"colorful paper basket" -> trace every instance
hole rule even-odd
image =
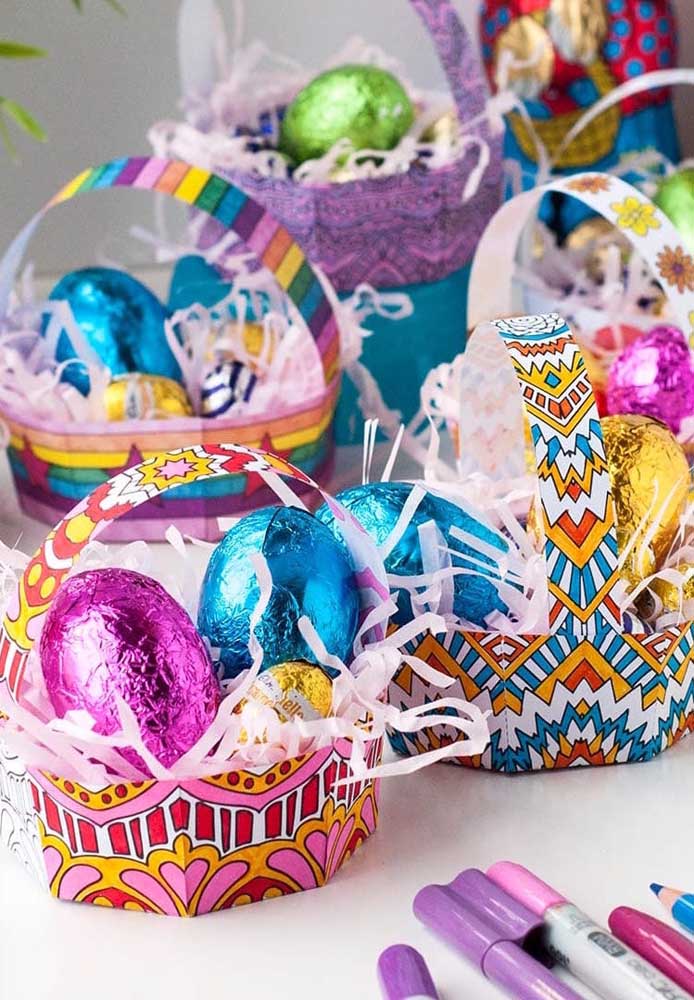
[[[548,190],[575,198],[610,220],[627,235],[665,287],[675,319],[690,338],[694,328],[694,291],[669,264],[673,259],[694,262],[669,220],[641,193],[619,178],[590,173],[556,181],[512,199],[499,210],[482,238],[473,267],[470,306],[477,329],[468,344],[461,373],[461,467],[508,478],[524,475],[523,410],[532,429],[544,518],[549,595],[549,634],[521,635],[452,629],[443,636],[426,635],[405,649],[456,680],[449,693],[461,693],[490,714],[491,745],[480,759],[457,761],[504,772],[648,760],[694,729],[694,622],[686,622],[651,635],[626,634],[613,592],[618,581],[615,516],[598,412],[581,352],[564,320],[556,314],[490,321],[495,314],[512,314],[514,260],[521,233]],[[441,697],[404,666],[390,686],[389,701],[399,707],[432,702]],[[392,734],[392,743],[401,754],[417,754],[451,741],[445,725],[411,735]]]
[[[332,425],[340,384],[340,335],[336,314],[320,280],[298,244],[266,210],[227,180],[184,162],[133,156],[84,171],[66,186],[23,228],[10,246],[0,266],[0,315],[6,312],[13,284],[28,243],[48,209],[82,193],[109,188],[130,187],[162,192],[207,213],[221,228],[232,231],[271,273],[287,297],[293,321],[306,326],[320,356],[325,382],[321,392],[296,404],[281,404],[262,417],[184,418],[84,424],[35,418],[3,408],[0,414],[9,429],[9,462],[22,511],[50,525],[113,475],[163,451],[178,447],[183,442],[203,444],[225,441],[266,449],[287,458],[320,482],[326,482],[331,474],[334,453]],[[265,487],[251,487],[251,480],[241,471],[220,481],[191,482],[161,498],[144,513],[134,512],[110,529],[108,538],[159,540],[170,522],[196,537],[211,539],[219,537],[217,518],[237,515],[272,499]],[[217,266],[226,274],[223,259]]]
[[[349,740],[340,739],[322,750],[264,767],[187,781],[120,781],[97,789],[27,767],[0,739],[0,839],[52,895],[61,899],[176,916],[192,916],[321,886],[336,872],[375,829],[378,815],[378,783],[368,778],[344,786],[336,783],[352,776]],[[0,644],[0,686],[7,685],[14,699],[18,698],[28,656],[45,611],[86,544],[117,519],[178,484],[244,474],[287,477],[310,490],[317,485],[280,458],[236,445],[194,445],[149,459],[114,477],[77,505],[48,536],[27,567],[3,623]],[[368,742],[365,762],[369,768],[379,763],[382,739]],[[372,574],[368,586],[376,586],[378,574]]]

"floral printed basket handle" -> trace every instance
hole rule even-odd
[[[637,189],[620,178],[600,173],[591,172],[556,179],[544,185],[518,195],[501,206],[489,223],[480,241],[473,262],[470,281],[468,322],[470,326],[514,312],[513,278],[517,250],[525,224],[536,216],[541,199],[547,192],[558,192],[575,198],[616,226],[631,242],[634,248],[650,267],[654,276],[663,283],[675,320],[694,343],[694,258],[685,249],[680,234],[661,210]]]
[[[12,287],[28,244],[49,209],[83,193],[108,188],[130,187],[161,192],[203,211],[237,234],[242,242],[272,274],[290,302],[294,318],[307,328],[319,351],[327,386],[339,370],[339,327],[333,308],[316,273],[293,238],[265,209],[230,182],[208,171],[181,161],[147,157],[130,157],[115,160],[98,167],[87,169],[72,180],[20,231],[8,248],[0,264],[0,316],[6,312]],[[224,273],[220,262],[217,267]]]

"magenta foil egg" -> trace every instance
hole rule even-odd
[[[40,640],[40,658],[48,693],[57,716],[62,717],[71,710],[85,710],[95,721],[94,731],[107,736],[121,729],[116,700],[116,693],[128,704],[138,722],[145,747],[167,768],[173,764],[196,743],[212,722],[219,704],[219,686],[208,651],[188,615],[158,582],[137,572],[114,568],[85,571],[67,579],[61,586],[47,614]],[[143,766],[135,751],[125,749],[122,754],[133,763]]]
[[[609,414],[639,414],[652,417],[665,423],[676,435],[679,431],[682,420],[694,412],[694,371],[690,349],[683,332],[676,326],[663,325],[656,327],[625,349],[613,363],[608,376],[607,405]]]

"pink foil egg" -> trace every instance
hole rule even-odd
[[[691,353],[684,334],[677,326],[657,326],[625,349],[612,364],[608,379],[607,404],[609,414],[639,414],[652,417],[665,423],[676,435],[679,431],[682,420],[694,412],[694,370]]]
[[[202,737],[216,714],[221,693],[209,654],[187,613],[157,581],[134,571],[105,567],[80,573],[64,581],[47,614],[40,639],[40,659],[49,697],[59,718],[72,710],[85,710],[95,721],[94,731],[107,736],[121,729],[115,695],[120,695],[131,709],[139,725],[144,744],[165,767],[171,766]],[[134,750],[124,749],[123,756],[141,768],[142,762]]]

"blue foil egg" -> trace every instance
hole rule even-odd
[[[403,577],[421,575],[424,569],[418,529],[424,523],[434,520],[449,547],[460,554],[450,558],[453,566],[475,570],[477,575],[462,574],[454,576],[454,591],[453,610],[457,616],[481,627],[485,627],[487,617],[494,611],[505,613],[509,610],[499,595],[496,585],[500,578],[495,560],[451,536],[451,528],[457,527],[499,551],[500,556],[509,550],[504,537],[453,503],[427,492],[404,533],[384,560],[387,574]],[[413,487],[409,483],[389,482],[352,487],[338,494],[335,498],[351,512],[378,545],[382,546],[393,530]],[[398,612],[394,620],[401,625],[413,618],[413,611],[409,593],[401,588],[398,595]],[[339,531],[331,510],[324,504],[316,512],[316,517],[331,528],[338,538]],[[488,573],[478,563],[489,565]]]
[[[251,615],[261,595],[250,555],[261,552],[267,562],[273,584],[269,603],[255,631],[264,651],[263,669],[288,660],[316,659],[298,629],[298,620],[305,615],[311,621],[327,650],[348,663],[357,629],[360,602],[358,589],[349,556],[327,527],[310,514],[296,508],[270,507],[249,513],[229,530],[212,554],[202,586],[198,617],[198,631],[218,648],[226,677],[232,677],[251,666],[252,659],[248,649]]]
[[[164,306],[148,288],[127,273],[111,268],[92,267],[67,273],[59,280],[48,297],[53,301],[68,301],[75,319],[89,345],[112,375],[136,372],[167,377],[178,381],[181,377],[181,370],[168,344],[164,324],[168,314]],[[89,377],[84,365],[72,364],[65,369],[61,380],[72,383],[84,396],[89,392]],[[63,328],[58,339],[55,357],[60,362],[79,357],[67,331]],[[48,323],[46,316],[43,327],[44,334]]]

